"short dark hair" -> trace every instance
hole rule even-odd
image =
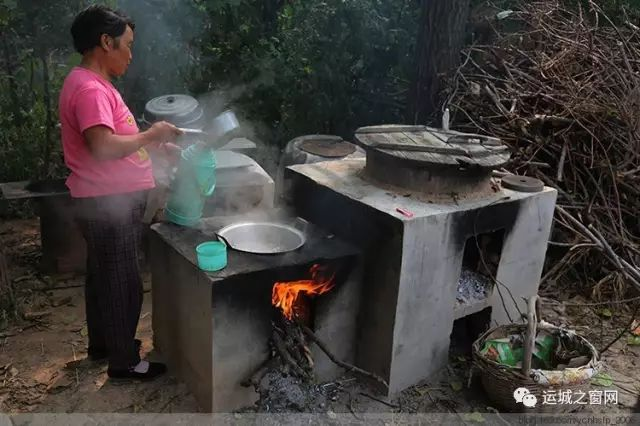
[[[71,27],[71,32],[73,39],[74,48],[81,54],[85,53],[89,50],[100,45],[100,39],[103,34],[107,34],[111,37],[116,38],[123,35],[128,25],[134,31],[135,25],[132,19],[123,13],[112,9],[103,5],[92,5],[85,9],[76,16]]]

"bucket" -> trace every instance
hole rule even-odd
[[[227,263],[227,247],[223,242],[215,241],[203,243],[197,246],[196,249],[197,260],[199,268],[205,271],[212,272],[218,271],[226,267]]]
[[[216,160],[213,150],[194,144],[182,152],[175,179],[171,185],[171,190],[165,211],[166,220],[184,226],[193,226],[198,222],[202,215],[203,208],[206,200],[214,191],[216,182]]]

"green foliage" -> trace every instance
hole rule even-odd
[[[2,0],[0,3],[0,28],[6,27],[11,21],[17,7],[17,0]]]
[[[0,129],[0,165],[0,181],[20,180],[65,175],[60,152],[59,132],[56,128],[57,118],[57,95],[65,75],[75,61],[70,49],[68,30],[60,32],[60,28],[68,29],[74,14],[85,2],[40,2],[24,0],[0,0]]]
[[[203,2],[211,26],[202,40],[202,66],[193,89],[197,91],[226,89],[235,104],[241,106],[250,118],[273,125],[270,139],[283,143],[290,137],[301,134],[321,132],[347,134],[358,126],[376,122],[400,121],[405,109],[405,99],[411,74],[418,13],[415,1],[388,2],[377,0],[290,1],[271,16],[272,22],[265,20],[265,2],[236,0],[214,2]]]
[[[228,102],[253,122],[261,124],[258,138],[281,145],[294,136],[310,133],[333,133],[348,136],[355,127],[377,123],[404,122],[409,87],[415,70],[414,55],[418,29],[420,2],[412,0],[111,0],[105,3],[122,8],[136,20],[134,60],[128,74],[117,84],[134,113],[141,116],[145,102],[154,96],[179,92],[189,92],[197,96],[213,91],[223,91]],[[67,72],[80,58],[73,53],[69,27],[74,15],[91,1],[87,0],[0,0],[0,164],[0,182],[67,174],[60,151],[59,131],[56,127],[58,91]],[[617,23],[628,19],[637,25],[640,0],[607,0],[598,2]],[[504,10],[515,6],[516,0],[492,1]],[[578,3],[588,6],[588,0],[566,0]]]

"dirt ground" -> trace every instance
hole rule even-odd
[[[86,361],[86,328],[84,320],[83,276],[43,276],[36,269],[40,254],[38,220],[18,220],[0,223],[0,243],[8,250],[9,274],[24,312],[43,313],[39,317],[8,324],[0,317],[0,412],[9,413],[43,412],[51,413],[191,413],[199,411],[196,401],[184,384],[170,375],[151,382],[118,384],[107,380],[106,365]],[[260,402],[255,407],[248,407],[242,412],[288,412],[351,413],[357,419],[359,413],[417,413],[432,412],[481,413],[494,411],[477,380],[469,381],[470,361],[468,357],[452,356],[450,366],[436,378],[411,388],[392,400],[376,397],[372,390],[355,378],[347,376],[330,383],[307,385],[273,372],[262,381]],[[576,330],[600,348],[613,339],[631,315],[613,307],[603,313],[602,307],[584,305],[588,302],[578,296],[561,301],[545,299],[542,316],[547,321]],[[618,406],[588,406],[585,410],[610,413],[632,413],[640,395],[640,346],[630,346],[625,337],[612,346],[603,357],[611,382],[604,389],[618,390]],[[146,291],[138,334],[143,343],[141,351],[153,359],[150,292]],[[150,289],[149,277],[145,275],[145,288]]]

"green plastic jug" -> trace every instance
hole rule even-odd
[[[202,216],[203,209],[207,198],[213,194],[216,182],[216,160],[214,151],[210,148],[195,144],[182,151],[181,157],[174,180],[171,185],[170,193],[165,212],[165,216],[167,220],[176,224],[190,227],[196,224]]]

